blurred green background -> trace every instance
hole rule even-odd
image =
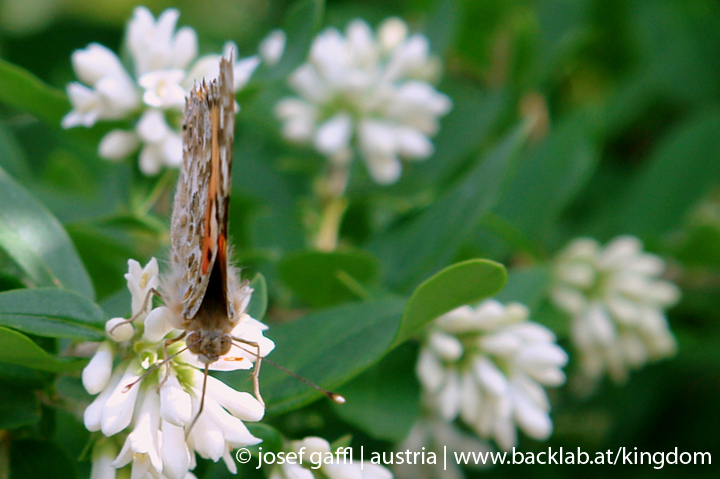
[[[626,386],[604,385],[594,397],[579,397],[570,385],[552,393],[555,433],[546,444],[521,437],[520,450],[540,452],[549,446],[593,452],[637,447],[637,451],[707,451],[720,461],[720,152],[720,3],[713,0],[379,0],[326,2],[324,24],[341,26],[358,16],[375,25],[392,14],[406,18],[413,30],[426,32],[434,51],[444,57],[445,75],[439,89],[453,97],[454,107],[436,140],[437,154],[426,163],[408,168],[400,183],[385,189],[357,180],[350,188],[352,206],[342,227],[345,240],[363,248],[391,222],[409,221],[471,171],[476,160],[522,119],[536,119],[530,142],[503,197],[491,213],[467,226],[450,255],[456,260],[479,256],[499,260],[511,267],[543,262],[573,237],[587,235],[603,241],[625,233],[639,235],[648,249],[669,259],[669,276],[683,289],[683,302],[670,312],[670,324],[680,343],[678,356],[634,373]],[[93,151],[70,147],[58,131],[0,103],[0,166],[42,201],[64,223],[91,273],[98,298],[108,310],[127,300],[121,292],[127,257],[145,260],[162,252],[168,240],[157,233],[163,229],[162,210],[155,226],[106,215],[134,198],[120,186],[132,167],[88,161]],[[299,303],[279,278],[272,259],[303,247],[300,220],[292,219],[308,188],[298,163],[302,155],[283,145],[270,111],[283,86],[249,91],[241,114],[232,219],[239,254],[250,267],[267,275],[276,318]],[[0,58],[25,68],[57,89],[74,80],[69,54],[95,41],[119,52],[125,23],[137,2],[60,0],[1,0],[0,5]],[[218,52],[225,40],[236,40],[242,57],[254,53],[261,38],[283,23],[291,1],[189,1],[143,3],[156,14],[171,6],[181,10],[179,25],[191,25],[199,34],[201,53]],[[75,477],[76,470],[87,475],[87,464],[74,461],[84,444],[81,428],[67,412],[46,416],[15,443],[14,458],[36,458],[31,464],[15,459],[16,477]],[[718,477],[718,466],[666,466],[660,470],[646,466],[509,466],[467,472],[468,476],[534,477]],[[393,443],[365,428],[343,423],[325,403],[272,419],[290,437],[318,434],[332,440],[348,432],[376,450],[392,450]],[[390,372],[411,369],[414,345],[406,345],[383,362]],[[26,397],[5,397],[0,386],[0,407],[32,397],[33,386],[47,380],[41,373],[26,378]],[[391,290],[405,291],[423,277],[412,273],[388,280]],[[201,464],[197,477],[223,477],[225,468]],[[542,305],[533,309],[540,322],[553,323]],[[256,214],[264,203],[271,205],[271,215]],[[1,276],[3,290],[13,285],[12,277]],[[557,321],[551,325],[562,339],[567,336]],[[38,472],[38,458],[49,465],[45,473]],[[381,399],[367,407],[384,407]]]

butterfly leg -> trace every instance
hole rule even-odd
[[[254,394],[257,400],[264,406],[266,406],[260,394],[259,382],[259,378],[260,368],[262,360],[262,356],[260,354],[260,347],[258,343],[235,337],[231,338],[237,342],[245,344],[255,349],[256,360],[253,369],[253,374],[252,374]],[[245,350],[244,348],[241,349]]]
[[[134,322],[139,316],[147,312],[147,308],[151,301],[152,296],[156,296],[163,299],[157,290],[153,288],[151,288],[146,295],[143,302],[142,306],[138,312],[130,318],[118,323],[119,324],[114,325],[112,329],[107,333],[111,334],[118,327],[122,325]]]
[[[170,369],[170,360],[172,359],[187,349],[188,348],[184,348],[179,351],[171,356],[169,355],[168,348],[171,345],[181,340],[186,336],[185,330],[181,335],[175,338],[169,339],[164,341],[163,348],[163,361],[159,363],[159,365],[166,364],[166,370],[165,374],[161,380],[158,385],[158,391],[163,384],[167,381],[169,375]]]

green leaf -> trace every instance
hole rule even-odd
[[[593,111],[588,110],[574,115],[556,127],[541,145],[537,146],[520,164],[517,173],[507,190],[512,193],[504,196],[494,211],[499,216],[509,221],[528,237],[540,243],[549,241],[555,230],[558,219],[568,205],[582,189],[595,171],[600,157],[598,149],[592,137],[594,120]]]
[[[489,260],[477,259],[455,264],[441,271],[421,284],[415,291],[411,297],[404,312],[402,322],[394,343],[397,346],[422,330],[425,325],[440,316],[456,308],[464,305],[478,302],[499,292],[505,284],[507,277],[505,269],[501,264]]]
[[[528,131],[524,125],[512,132],[454,187],[414,220],[406,222],[378,237],[369,245],[369,249],[377,254],[384,268],[387,281],[392,285],[406,290],[445,265],[465,238],[474,228],[483,215],[495,205],[513,172],[518,154],[527,137]]]
[[[23,289],[0,293],[0,324],[26,333],[44,337],[57,337],[100,341],[104,339],[104,328],[105,318],[103,312],[99,307],[82,296],[66,290],[52,289]]]
[[[273,78],[284,78],[307,59],[311,44],[322,23],[325,5],[324,0],[297,0],[289,10],[283,24],[283,29],[287,35],[286,46],[282,57],[272,72]]]
[[[22,181],[29,179],[32,175],[28,166],[23,150],[15,138],[12,131],[4,125],[0,123],[0,167],[12,176]]]
[[[323,307],[356,299],[363,294],[362,287],[357,283],[368,284],[376,279],[378,268],[377,259],[371,254],[364,251],[357,250],[346,252],[335,252],[301,251],[286,255],[278,266],[281,279],[307,304],[314,307]]]
[[[17,266],[24,274],[29,285],[44,287],[60,287],[72,290],[90,298],[94,296],[92,283],[68,235],[59,222],[32,196],[2,170],[0,168],[0,248]]]
[[[13,383],[0,381],[0,430],[13,429],[38,423],[41,417],[40,403],[37,395],[33,389]]]
[[[23,334],[13,330],[0,326],[0,362],[19,365],[44,371],[57,373],[66,372],[72,372],[80,369],[86,364],[86,360],[78,359],[59,358],[51,355],[41,348],[29,338]]]
[[[420,410],[420,388],[414,373],[417,356],[417,349],[408,344],[400,347],[393,351],[376,364],[339,389],[338,393],[346,397],[346,403],[341,405],[333,405],[335,411],[341,418],[364,431],[373,438],[398,443],[404,439],[416,421]]]
[[[437,0],[432,11],[429,13],[424,30],[425,31],[432,49],[435,54],[442,55],[453,45],[457,31],[459,16],[459,2],[456,0]]]
[[[51,125],[59,125],[62,118],[70,109],[69,101],[64,93],[49,86],[29,72],[0,58],[0,101],[18,110],[29,113]]]
[[[257,273],[251,281],[250,286],[254,290],[249,304],[247,313],[253,318],[262,321],[265,315],[268,306],[267,285],[265,278],[261,273]]]
[[[382,357],[391,345],[399,326],[405,300],[393,298],[364,303],[345,305],[308,315],[298,320],[271,328],[266,334],[277,344],[269,359],[278,364],[318,385],[331,390],[355,376]],[[321,397],[319,392],[280,370],[264,365],[260,380],[263,397],[268,407],[267,414],[279,414],[305,405]],[[238,374],[231,378],[234,387],[244,389],[249,387],[246,374]]]
[[[260,423],[245,423],[251,434],[263,441],[260,444],[264,453],[269,451],[277,454],[279,452],[284,451],[284,443],[282,434],[276,429],[268,424]],[[257,457],[258,451],[257,447],[251,447],[248,449]]]
[[[507,283],[504,289],[495,296],[497,300],[504,303],[511,302],[520,302],[532,310],[536,310],[540,304],[547,296],[547,291],[550,285],[550,270],[546,267],[539,266],[516,270],[511,270],[508,275]]]
[[[709,113],[684,122],[663,140],[657,147],[649,159],[646,166],[630,189],[626,193],[619,205],[606,212],[605,228],[610,235],[623,234],[632,234],[644,237],[661,234],[680,223],[688,208],[720,182],[720,162],[717,155],[720,150],[720,111],[715,110]]]

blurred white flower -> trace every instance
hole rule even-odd
[[[439,127],[438,118],[451,110],[451,99],[435,89],[430,82],[438,77],[440,69],[439,61],[430,55],[428,39],[420,34],[408,35],[406,24],[401,19],[391,18],[381,24],[376,36],[364,21],[356,19],[349,24],[344,35],[334,28],[325,29],[313,42],[308,62],[300,66],[290,77],[290,86],[300,96],[282,99],[274,110],[283,123],[283,134],[288,140],[313,146],[330,161],[340,165],[346,164],[356,150],[364,158],[371,176],[377,182],[387,184],[395,182],[401,174],[401,159],[422,160],[432,156],[433,145],[429,138],[437,133]]]
[[[512,448],[517,442],[516,425],[532,438],[539,440],[547,439],[552,431],[552,423],[549,416],[550,404],[543,386],[558,386],[564,383],[565,376],[561,369],[568,361],[567,355],[555,342],[555,336],[548,328],[528,320],[529,310],[519,303],[511,303],[505,306],[495,300],[487,300],[475,308],[464,306],[442,316],[432,323],[420,353],[416,370],[421,382],[427,406],[447,422],[452,421],[458,417],[482,437],[495,440],[499,447],[505,450]]]
[[[555,282],[552,291],[552,297],[556,305],[572,317],[572,339],[580,354],[580,363],[584,373],[594,381],[607,372],[612,380],[619,383],[626,380],[629,370],[640,368],[649,361],[671,356],[676,351],[676,344],[663,310],[675,304],[680,298],[680,290],[670,282],[660,279],[666,264],[657,256],[643,252],[642,242],[631,236],[620,236],[604,247],[591,238],[580,238],[571,242],[556,258],[554,268]]]
[[[397,447],[397,451],[424,451],[427,458],[432,451],[437,457],[442,458],[446,447],[448,456],[454,457],[454,453],[474,454],[491,452],[492,448],[488,443],[464,432],[454,424],[447,422],[435,415],[430,415],[425,417],[421,417],[413,427],[405,440]],[[394,475],[398,479],[464,479],[465,475],[457,462],[451,460],[441,466],[420,462],[393,466]],[[490,464],[475,463],[471,461],[466,465],[475,469],[482,469],[490,466]]]
[[[73,109],[62,119],[62,127],[69,128],[80,126],[91,127],[99,120],[125,120],[133,124],[133,128],[111,130],[100,142],[98,153],[104,159],[118,161],[130,156],[140,148],[140,170],[146,175],[155,175],[164,167],[178,167],[182,160],[182,143],[180,133],[181,114],[186,94],[195,82],[217,77],[219,55],[209,55],[196,59],[198,54],[197,35],[191,27],[183,27],[175,31],[179,13],[176,9],[167,9],[156,20],[146,7],[136,7],[127,27],[125,39],[132,63],[132,75],[126,71],[116,54],[102,45],[91,44],[85,49],[75,51],[72,56],[72,64],[80,82],[70,83],[66,89]],[[247,83],[259,62],[257,55],[237,60],[235,64],[235,90],[240,89]],[[237,48],[232,42],[225,45],[226,56],[233,50],[237,56]]]
[[[172,312],[165,306],[152,309],[150,290],[158,287],[158,263],[154,258],[144,267],[131,259],[126,277],[132,297],[133,321],[115,317],[106,324],[109,339],[101,344],[83,372],[83,384],[89,393],[97,396],[84,412],[84,423],[89,432],[101,431],[104,436],[117,438],[115,442],[123,445],[119,452],[108,447],[109,441],[98,442],[97,450],[93,452],[93,474],[102,477],[129,465],[132,477],[161,477],[169,479],[184,479],[195,466],[195,453],[214,461],[223,458],[229,470],[235,473],[237,468],[230,453],[235,448],[256,444],[261,441],[249,432],[243,421],[259,421],[264,416],[264,405],[248,393],[236,391],[218,379],[208,375],[203,413],[199,414],[204,378],[204,364],[186,350],[185,340],[180,340],[166,346],[166,340],[180,336],[181,332],[173,327]],[[233,336],[256,342],[260,345],[260,355],[264,356],[274,349],[274,343],[262,335],[267,326],[241,312],[239,323],[233,331]],[[227,370],[250,369],[256,356],[234,345],[229,353],[210,365],[211,370]],[[113,355],[121,359],[113,369]],[[249,300],[252,291],[248,286],[245,297]],[[247,305],[246,301],[238,305],[243,311]]]
[[[259,44],[259,53],[263,62],[270,66],[273,66],[277,64],[283,55],[287,40],[285,32],[279,29],[275,29]]]
[[[335,451],[331,449],[331,445],[323,438],[311,436],[299,441],[292,441],[289,445],[287,452],[303,453],[302,465],[298,462],[293,464],[286,462],[282,465],[273,467],[270,474],[270,479],[392,479],[393,475],[386,467],[366,461],[354,461],[349,455],[345,456],[336,454],[331,464],[324,461],[328,454]]]

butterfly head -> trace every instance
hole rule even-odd
[[[230,351],[232,344],[232,339],[230,335],[219,330],[203,330],[202,329],[189,332],[186,339],[187,348],[190,352],[196,354],[199,360],[205,364],[211,364]]]

